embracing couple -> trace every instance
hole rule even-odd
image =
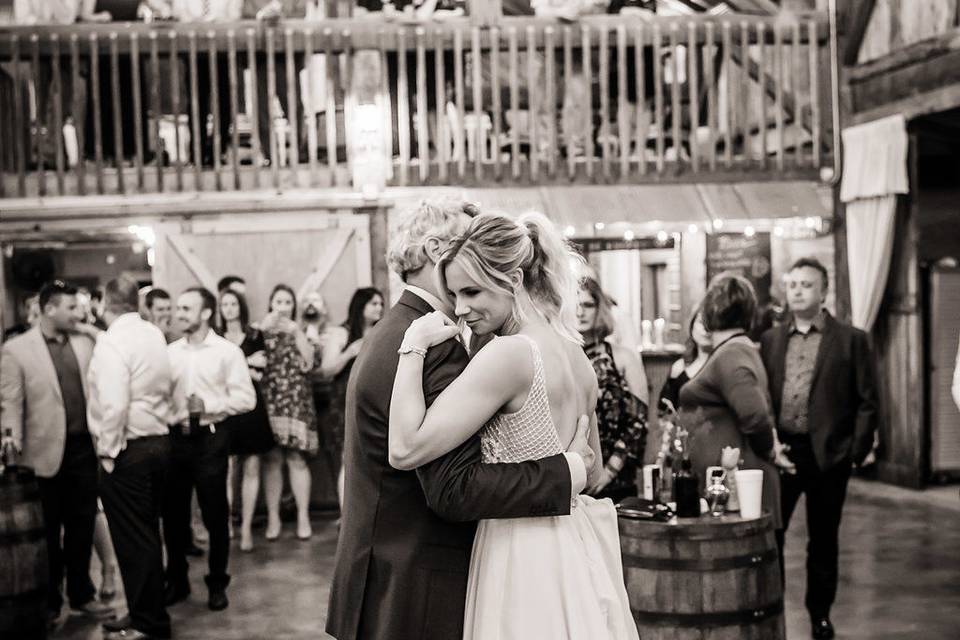
[[[368,336],[355,365],[347,391],[344,504],[326,631],[338,639],[407,639],[637,639],[622,575],[616,513],[612,502],[579,495],[599,478],[599,440],[596,423],[597,382],[576,330],[579,259],[544,216],[479,215],[474,206],[447,202],[426,202],[404,219],[392,239],[388,260],[407,286],[398,302]],[[468,356],[455,319],[485,345]]]

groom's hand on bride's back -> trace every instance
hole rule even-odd
[[[589,474],[595,463],[596,454],[590,446],[588,441],[590,424],[590,418],[586,415],[582,415],[579,419],[575,436],[567,450],[570,453],[576,453],[582,458],[587,472]]]

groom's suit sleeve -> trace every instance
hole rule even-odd
[[[471,521],[486,519],[567,515],[571,507],[571,472],[565,457],[561,454],[536,461],[508,464],[482,464],[479,435],[474,435],[458,448],[432,462],[416,470],[429,506],[439,516],[450,521]],[[449,341],[430,350],[424,365],[424,393],[428,407],[463,370],[467,362],[466,353],[453,341]]]

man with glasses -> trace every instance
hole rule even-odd
[[[60,587],[66,570],[67,594],[72,612],[97,619],[112,618],[114,610],[97,602],[89,571],[97,506],[98,459],[87,425],[87,392],[86,375],[94,343],[87,337],[76,333],[77,290],[59,280],[43,286],[39,294],[40,318],[36,326],[4,344],[0,361],[0,428],[3,451],[17,453],[19,465],[31,468],[38,478],[44,515],[49,563],[48,606],[51,625],[58,621],[63,601]]]

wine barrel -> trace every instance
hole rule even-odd
[[[38,484],[32,472],[24,468],[8,467],[0,477],[0,638],[7,640],[46,638],[48,563],[45,531]]]
[[[642,640],[708,640],[731,639],[784,640],[785,634],[781,578],[772,518],[768,515],[750,521],[732,516],[675,519],[668,523],[630,519],[621,514],[619,524],[624,573],[631,608]]]

